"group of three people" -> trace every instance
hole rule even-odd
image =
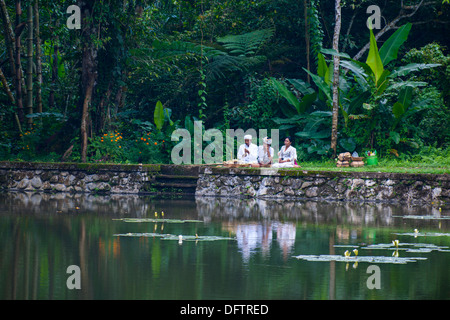
[[[278,162],[274,162],[273,158],[274,156],[274,150],[271,146],[273,140],[266,137],[263,140],[263,145],[259,147],[252,143],[252,135],[244,135],[244,143],[239,147],[237,156],[239,160],[250,164],[255,167],[293,167],[297,165],[297,158],[296,149],[292,145],[292,137],[285,137],[284,144],[278,153]]]

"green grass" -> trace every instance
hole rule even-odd
[[[345,168],[336,167],[336,161],[308,162],[299,162],[300,168],[293,168],[290,170],[324,171],[349,172],[381,172],[404,173],[418,173],[445,174],[450,173],[450,166],[445,164],[412,162],[410,161],[386,160],[381,160],[377,166],[367,166],[356,168],[351,167]]]

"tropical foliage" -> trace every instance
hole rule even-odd
[[[82,9],[81,30],[67,28],[66,10],[74,1],[0,0],[0,159],[11,160],[141,162],[170,162],[171,134],[177,127],[192,130],[194,121],[201,120],[204,128],[231,129],[280,129],[282,135],[293,135],[301,161],[331,158],[330,146],[332,110],[333,56],[340,56],[338,151],[363,151],[376,148],[382,156],[397,158],[411,156],[430,146],[444,150],[449,147],[450,59],[447,46],[449,28],[450,6],[444,1],[342,1],[342,32],[339,45],[340,53],[331,49],[335,14],[333,1],[307,0],[218,1],[214,0],[190,1],[182,0],[76,1]],[[379,5],[383,13],[382,30],[366,29],[366,7],[372,4]]]

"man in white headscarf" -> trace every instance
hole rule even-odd
[[[271,165],[273,160],[274,153],[274,149],[271,147],[272,141],[273,140],[266,137],[263,140],[263,145],[258,147],[258,160],[259,166],[266,167]]]
[[[238,155],[237,153],[238,160],[248,163],[252,164],[253,163],[257,163],[257,161],[258,147],[250,141],[252,140],[252,135],[245,135],[244,137],[244,141],[245,143],[240,146],[238,150]]]

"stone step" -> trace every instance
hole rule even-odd
[[[198,176],[186,176],[174,175],[160,174],[162,175],[157,175],[153,178],[156,182],[169,183],[189,183],[196,184],[198,179]]]

